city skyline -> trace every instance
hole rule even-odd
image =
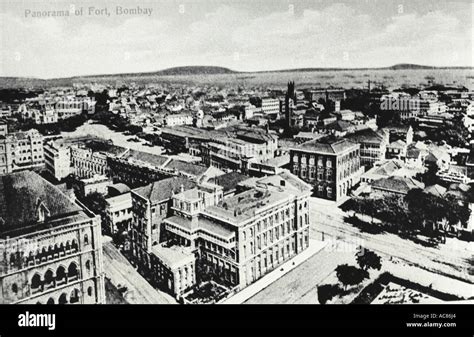
[[[224,67],[241,72],[267,71],[300,68],[376,68],[405,63],[433,66],[472,66],[472,4],[467,1],[435,2],[429,5],[420,1],[406,3],[369,1],[358,1],[354,3],[319,1],[271,2],[265,1],[232,3],[223,0],[209,4],[201,1],[164,3],[144,2],[139,4],[133,1],[96,3],[84,2],[72,8],[67,2],[21,4],[13,1],[4,3],[0,6],[1,28],[0,76],[36,77],[44,79],[87,75],[150,72],[174,67],[199,65]],[[68,16],[31,17],[33,12],[71,12]],[[79,17],[71,14],[81,7],[83,12]]]

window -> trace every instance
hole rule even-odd
[[[87,263],[85,264],[87,271],[90,271],[91,265],[90,266],[90,261],[89,260],[85,262]]]
[[[90,244],[89,243],[88,235],[86,233],[84,236],[84,244],[86,245]]]
[[[17,294],[18,290],[18,287],[16,283],[13,283],[12,286],[12,292],[15,294]]]
[[[88,296],[92,296],[92,290],[93,292],[92,287],[88,287],[87,291],[88,295]]]

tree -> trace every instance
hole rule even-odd
[[[357,253],[356,254],[356,259],[359,266],[362,270],[367,271],[369,268],[374,269],[380,270],[381,268],[381,257],[371,250],[365,249],[363,247],[359,247],[359,249]]]
[[[364,270],[358,268],[354,266],[349,266],[348,264],[339,265],[336,269],[336,275],[339,281],[344,287],[344,289],[347,289],[347,286],[360,284],[365,278],[368,278],[368,272]]]
[[[82,200],[85,206],[96,214],[100,215],[104,213],[107,204],[105,199],[103,195],[97,192],[93,192],[89,194]]]
[[[338,285],[330,284],[323,284],[325,285],[318,286],[317,290],[318,292],[318,300],[320,304],[325,304],[330,300],[336,295],[339,293],[339,287]]]

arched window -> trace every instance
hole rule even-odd
[[[84,237],[84,244],[87,245],[89,244],[89,239],[87,234],[85,234]]]
[[[87,291],[88,295],[88,296],[92,296],[93,291],[92,287],[88,287]]]
[[[62,293],[58,300],[58,304],[67,304],[67,295],[64,293]]]
[[[31,283],[31,289],[34,291],[36,291],[40,289],[41,287],[41,277],[37,272],[33,277]]]
[[[71,249],[71,245],[69,239],[66,243],[65,250],[66,248],[66,252],[67,251]]]
[[[87,271],[90,271],[91,265],[90,266],[90,261],[89,260],[85,262],[87,263],[85,264]]]
[[[54,277],[54,272],[53,274],[52,270],[48,269],[46,273],[45,274],[44,280],[45,284],[45,287],[48,288],[54,287],[55,284],[53,283],[55,282]]]
[[[18,287],[16,283],[13,283],[12,286],[12,292],[15,294],[19,293],[18,292]]]
[[[71,249],[72,247],[73,252],[76,252],[78,249],[78,245],[76,240],[74,240],[76,239],[72,240]]]
[[[78,268],[77,270],[77,265],[75,263],[71,263],[69,266],[68,271],[68,277],[70,280],[74,280],[78,278],[79,277]]]
[[[16,255],[15,253],[11,253],[10,258],[10,266],[14,266],[16,263]]]
[[[55,304],[55,302],[53,298],[49,298],[46,304],[51,305],[51,304]]]
[[[70,304],[79,302],[79,291],[77,289],[73,289],[70,295]]]
[[[52,245],[50,245],[48,249],[48,259],[52,259],[54,256],[54,249]]]
[[[63,266],[59,266],[57,269],[56,275],[56,279],[58,284],[65,282],[66,282],[66,276],[67,278],[65,267]]]

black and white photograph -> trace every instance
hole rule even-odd
[[[305,325],[311,336],[323,336],[318,326],[329,327],[328,334],[393,336],[474,336],[474,269],[474,2],[465,0],[3,0],[0,7],[0,336],[32,335],[65,336],[146,335],[140,331],[146,325],[156,330],[149,336],[265,336],[300,336]],[[252,320],[261,320],[258,332],[249,328]],[[290,328],[290,320],[302,322]]]

